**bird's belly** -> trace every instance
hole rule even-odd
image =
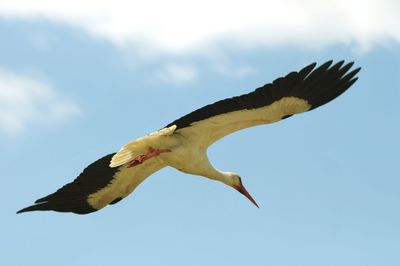
[[[176,148],[171,150],[171,152],[165,153],[160,156],[163,161],[168,165],[175,168],[180,171],[191,174],[199,174],[198,170],[204,162],[204,158],[206,158],[205,151],[200,151],[199,149],[195,148],[190,149],[186,148],[187,149],[181,148]]]

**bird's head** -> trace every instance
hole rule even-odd
[[[229,176],[230,176],[228,185],[232,187],[245,196],[257,207],[259,208],[258,204],[256,202],[246,189],[243,184],[241,178],[238,174],[231,172],[230,171]]]

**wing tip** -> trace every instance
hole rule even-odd
[[[46,201],[23,208],[17,211],[16,214],[19,214],[27,212],[36,211],[51,211],[62,212],[64,213],[69,212],[77,214],[86,214],[98,211],[98,209],[94,208],[88,204],[81,204],[75,205],[77,204],[72,204],[69,206],[62,202],[58,201]]]
[[[333,61],[332,58],[331,60],[329,60],[324,63],[318,67],[319,69],[323,70],[327,69],[332,65]]]
[[[24,210],[28,208],[26,208],[25,208],[18,210],[16,213],[16,214],[20,214],[26,212],[28,212],[28,210]]]
[[[351,72],[354,72],[356,74],[357,74],[361,71],[362,67],[358,67]]]
[[[349,81],[353,79],[359,72],[361,69],[361,67],[359,67],[349,72],[344,73],[347,75],[342,76],[341,80],[345,81]]]
[[[315,68],[315,67],[317,64],[317,62],[314,62],[310,64],[305,67],[306,68],[311,68],[311,69]]]
[[[36,200],[33,205],[24,208],[16,212],[18,214],[33,211],[45,211],[68,212],[79,214],[85,214],[97,211],[100,209],[90,204],[87,199],[88,195],[92,194],[108,185],[110,181],[114,178],[114,175],[120,170],[116,168],[111,169],[108,165],[112,157],[116,153],[112,153],[102,157],[85,168],[83,171],[74,181],[67,184],[60,188],[55,192],[46,196]]]
[[[26,212],[37,211],[41,210],[45,210],[47,209],[43,209],[44,205],[44,203],[38,203],[40,204],[35,204],[21,209],[16,212],[16,214],[20,214]]]

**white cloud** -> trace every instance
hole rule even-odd
[[[57,123],[65,120],[80,113],[78,106],[70,101],[64,99],[60,96],[49,86],[41,82],[30,77],[14,74],[0,69],[0,130],[10,135],[14,135],[20,133],[32,124],[51,123]]]
[[[250,75],[255,71],[253,67],[248,66],[230,67],[230,66],[218,64],[214,66],[216,72],[222,75],[233,78],[240,79],[241,79]]]
[[[162,52],[177,53],[199,51],[207,47],[217,46],[219,42],[224,41],[246,48],[286,45],[299,45],[303,47],[319,48],[338,43],[355,44],[357,48],[367,49],[377,44],[388,41],[400,42],[400,0],[332,0],[328,1],[310,0],[240,0],[236,1],[226,0],[205,0],[201,1],[179,0],[160,1],[152,0],[143,1],[113,0],[74,0],[64,1],[42,0],[31,1],[19,0],[1,0],[0,5],[0,17],[44,18],[77,26],[96,36],[105,38],[118,45],[127,46],[133,43],[135,47],[148,52]]]
[[[177,85],[182,85],[190,82],[196,79],[198,75],[197,71],[193,66],[189,65],[178,64],[174,63],[170,63],[170,64],[165,65],[163,69],[156,73],[156,78],[161,81],[164,82],[169,83],[173,83]]]

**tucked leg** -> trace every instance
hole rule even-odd
[[[141,164],[147,160],[151,158],[159,155],[164,152],[169,152],[172,150],[166,149],[155,149],[151,147],[150,146],[147,153],[142,155],[139,155],[129,162],[128,163],[128,168]]]

